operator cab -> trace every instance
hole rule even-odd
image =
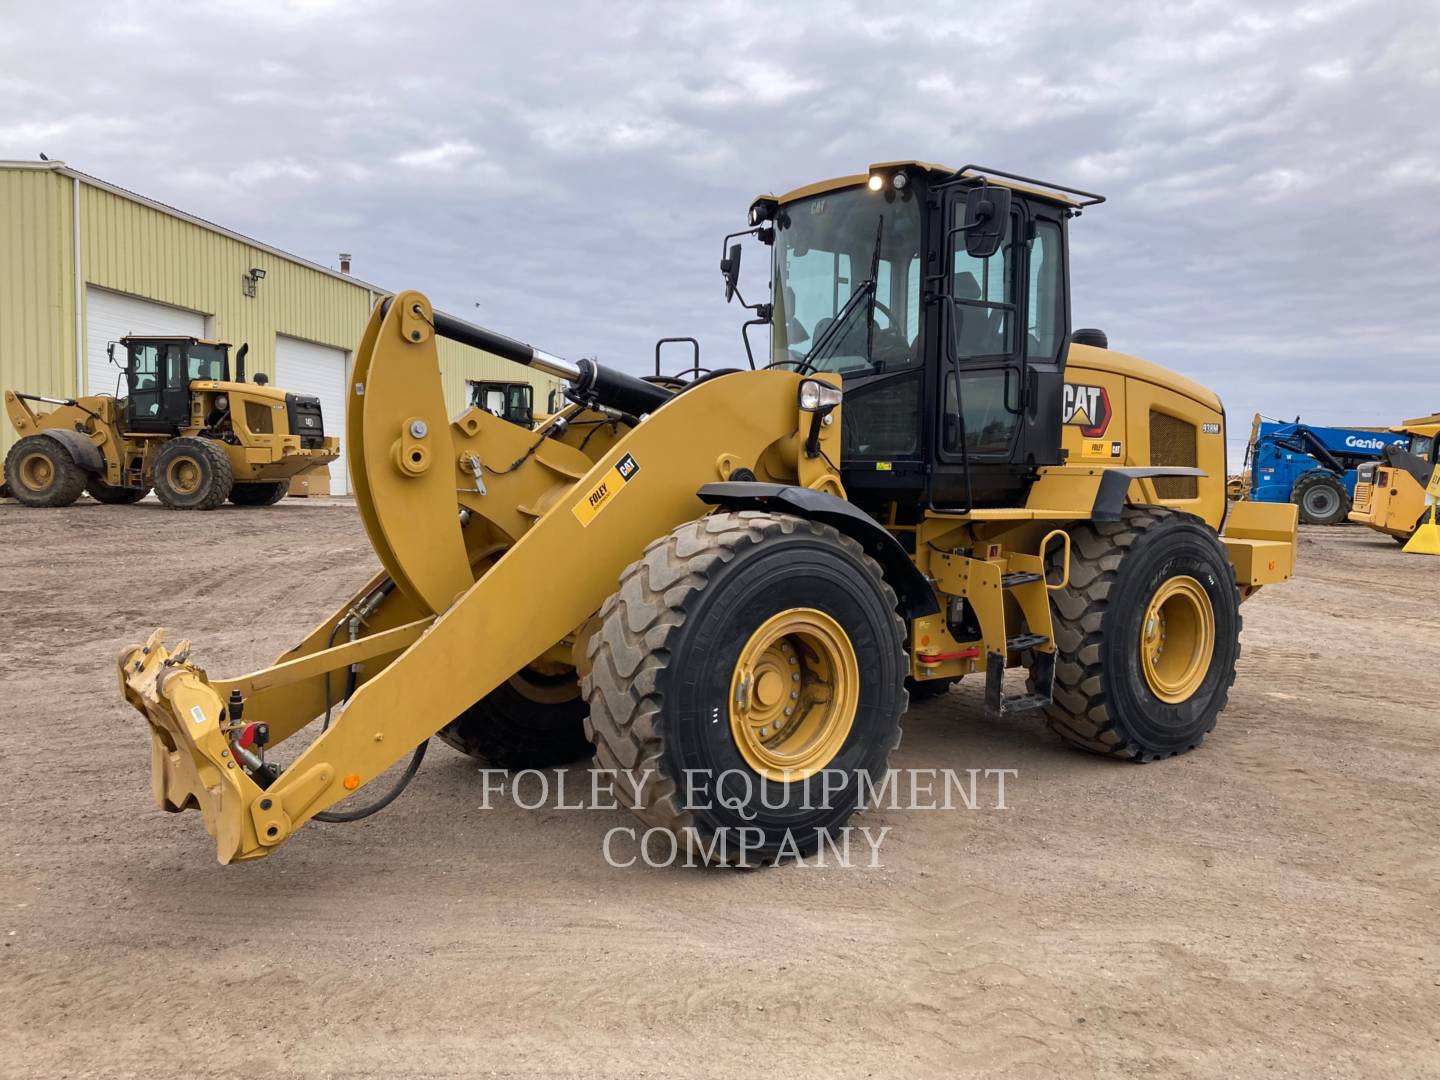
[[[126,352],[124,375],[127,387],[126,404],[126,427],[131,432],[173,435],[190,423],[192,413],[190,384],[195,381],[230,381],[229,343],[205,341],[189,336],[167,336],[147,337],[127,336],[120,341]],[[114,345],[109,353],[114,362]]]
[[[472,381],[468,382],[471,388],[470,401],[471,405],[508,421],[527,428],[533,427],[534,420],[533,407],[533,386],[528,383]]]
[[[1023,495],[1039,466],[1060,464],[1063,377],[1071,327],[1066,244],[1068,220],[1101,197],[973,166],[956,171],[914,161],[872,166],[870,173],[815,184],[752,204],[751,225],[762,241],[773,245],[770,367],[840,374],[844,387],[842,478],[852,499],[872,510],[889,501],[941,511],[1014,504]]]

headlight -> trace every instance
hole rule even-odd
[[[799,406],[801,410],[811,412],[827,411],[840,405],[843,397],[842,390],[829,384],[814,380],[808,379],[801,382],[799,393]]]
[[[229,404],[228,399],[228,395],[224,394],[217,394],[214,400],[215,407],[219,410],[224,411],[228,410]]]

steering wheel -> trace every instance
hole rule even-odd
[[[878,297],[872,297],[872,303],[875,309],[885,315],[890,325],[885,329],[898,327],[898,321],[889,307],[878,299]]]

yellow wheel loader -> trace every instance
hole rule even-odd
[[[772,298],[747,306],[772,339],[765,363],[652,379],[563,358],[436,312],[423,294],[404,291],[377,304],[357,351],[346,422],[350,469],[360,513],[383,568],[271,667],[232,679],[211,677],[188,642],[165,646],[161,631],[119,657],[120,691],[150,722],[154,798],[164,810],[199,809],[222,863],[265,857],[310,820],[355,821],[393,799],[418,766],[431,736],[502,765],[555,763],[592,753],[645,823],[709,862],[751,863],[815,849],[882,785],[910,696],[976,677],[993,715],[1038,711],[1061,740],[1098,754],[1144,762],[1192,750],[1215,725],[1235,676],[1242,599],[1292,574],[1297,519],[1294,505],[1226,502],[1224,410],[1213,392],[1158,366],[1111,350],[1099,330],[1071,331],[1066,242],[1071,220],[1100,197],[988,169],[896,162],[753,202],[747,234],[771,250]],[[455,339],[568,381],[568,405],[532,432],[477,408],[447,417],[437,358],[437,339]],[[727,295],[739,296],[739,242],[722,259]],[[408,758],[403,774],[376,798],[360,789]]]
[[[1440,412],[1428,416],[1407,420],[1389,430],[1409,436],[1406,444],[1386,447],[1379,462],[1364,463],[1358,468],[1355,495],[1349,518],[1390,536],[1403,546],[1407,543],[1428,513],[1425,497],[1426,487],[1440,458],[1436,451],[1440,436]]]
[[[4,459],[4,485],[7,493],[28,507],[69,506],[86,490],[99,502],[129,504],[143,498],[153,488],[163,505],[176,510],[212,510],[228,500],[242,506],[272,505],[285,496],[293,476],[338,458],[339,438],[326,436],[319,399],[268,386],[263,373],[246,383],[243,363],[248,347],[242,345],[236,356],[236,379],[230,380],[230,345],[181,336],[149,337],[127,336],[118,343],[125,351],[123,363],[110,346],[111,360],[121,367],[128,389],[125,398],[97,395],[73,399],[59,399],[7,390],[3,396],[9,418],[20,437]],[[36,403],[54,406],[49,412],[36,412]]]

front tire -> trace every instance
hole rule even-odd
[[[563,765],[589,756],[594,749],[585,732],[584,723],[588,709],[580,693],[579,682],[573,669],[549,675],[528,666],[477,702],[438,733],[438,738],[461,752],[499,768],[515,770]]]
[[[779,853],[807,855],[844,824],[882,777],[899,738],[899,718],[906,708],[904,634],[894,593],[858,543],[828,526],[784,514],[728,511],[687,523],[649,545],[641,559],[623,571],[619,590],[603,604],[588,652],[592,670],[581,683],[591,710],[586,729],[595,743],[597,764],[643,781],[631,804],[644,824],[676,835],[678,848],[701,861],[748,866],[773,860]]]
[[[176,510],[212,510],[224,503],[231,493],[234,483],[230,462],[224,451],[208,440],[190,437],[178,437],[167,443],[157,455],[154,471],[154,489],[158,498],[166,507]]]
[[[290,483],[288,479],[283,481],[252,483],[235,483],[229,494],[229,501],[238,506],[266,506],[276,504],[287,495]]]
[[[77,500],[86,486],[86,475],[74,461],[69,452],[61,443],[44,435],[29,435],[17,441],[6,456],[4,467],[4,479],[12,495],[23,505],[34,508],[50,508],[68,506]]]
[[[1127,507],[1119,523],[1088,522],[1073,527],[1070,585],[1052,593],[1057,654],[1054,701],[1045,709],[1049,726],[1067,743],[1096,753],[1146,762],[1183,753],[1200,745],[1226,704],[1240,650],[1241,619],[1233,569],[1215,532],[1199,518],[1161,507]]]
[[[1318,525],[1336,525],[1346,521],[1351,508],[1351,500],[1343,484],[1334,476],[1325,472],[1312,472],[1301,476],[1292,487],[1292,501],[1300,507],[1300,519],[1303,523]]]

